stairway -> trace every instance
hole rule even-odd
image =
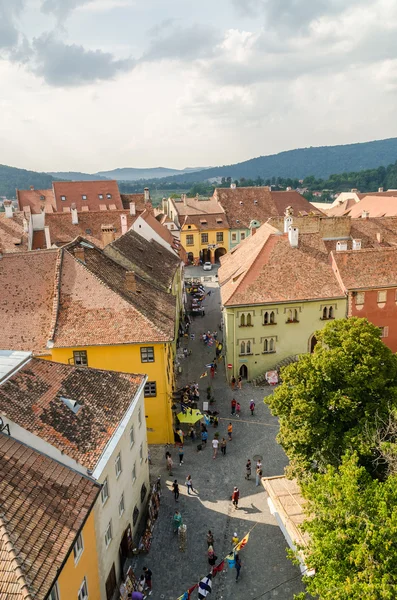
[[[285,358],[278,363],[273,367],[266,370],[267,371],[275,370],[279,373],[281,368],[299,360],[299,355],[292,355]],[[254,386],[268,385],[265,376],[266,372],[253,379],[251,382]]]

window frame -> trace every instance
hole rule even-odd
[[[105,531],[105,544],[106,548],[108,548],[113,538],[112,524],[112,520],[110,518],[110,520],[107,527]],[[110,536],[109,538],[108,532],[110,532]]]
[[[73,354],[74,366],[88,366],[88,355],[86,350],[76,350],[78,351],[73,351]],[[76,363],[76,358],[77,358],[79,357],[84,360],[85,360],[85,364],[84,362],[78,363]]]
[[[108,477],[106,477],[102,485],[101,492],[101,497],[102,505],[105,505],[108,500],[110,495],[109,492],[109,484]],[[106,490],[106,496],[105,498],[104,494]]]
[[[84,576],[82,584],[80,586],[78,593],[78,600],[87,600],[89,596],[88,593],[88,586],[86,576]],[[82,591],[84,590],[84,595],[82,595]],[[85,587],[85,591],[84,589]]]
[[[136,504],[133,510],[132,517],[133,528],[136,524],[138,522],[139,516],[139,512],[140,512]]]
[[[263,349],[262,354],[267,354],[276,353],[276,343],[277,339],[274,335],[269,337],[263,339]]]
[[[60,600],[60,596],[59,591],[58,582],[55,582],[55,583],[50,592],[48,598],[48,600]]]
[[[155,357],[154,346],[141,346],[140,349],[141,363],[154,363],[155,361]]]
[[[219,243],[223,243],[224,241],[224,236],[223,232],[216,232],[216,242]]]
[[[132,476],[132,483],[134,484],[137,479],[136,462],[137,461],[134,461],[131,474]]]
[[[141,465],[144,459],[143,454],[143,443],[141,443],[140,446],[139,452],[140,460]]]
[[[234,232],[232,233],[231,234],[231,241],[233,242],[237,242],[237,234],[238,233]]]
[[[246,240],[246,233],[244,232],[240,232],[240,241],[244,240],[245,238]]]
[[[133,424],[130,428],[130,448],[132,448],[134,446],[135,442],[135,433],[134,426]]]
[[[80,533],[76,539],[76,540],[73,547],[74,560],[74,564],[77,565],[84,550],[84,543],[82,533],[81,531]],[[76,550],[76,545],[78,548],[77,553]]]
[[[107,200],[108,199],[112,199],[112,194],[108,193],[106,195]]]
[[[86,194],[82,194],[82,200],[87,200],[87,195]]]
[[[208,233],[201,233],[201,244],[208,244]]]
[[[365,292],[361,291],[362,292],[356,292],[355,297],[355,306],[363,306],[365,303]],[[362,302],[358,300],[362,298]]]
[[[194,246],[194,235],[192,234],[187,234],[186,237],[186,246]]]
[[[116,457],[115,462],[115,467],[116,479],[118,479],[122,472],[122,471],[121,452],[119,452]]]
[[[155,381],[147,381],[144,387],[144,397],[156,397],[157,395],[157,382]],[[154,394],[153,392],[154,389]]]
[[[379,304],[383,304],[387,302],[387,290],[378,290],[377,293],[377,303]],[[384,295],[385,297],[385,299],[383,300],[380,299],[381,295]]]
[[[125,510],[124,492],[123,491],[120,497],[119,504],[118,509],[119,507],[119,518],[124,514]],[[122,509],[121,511],[121,507],[122,505]]]
[[[65,195],[61,195],[61,197],[60,195],[61,201],[66,201],[67,197]]]

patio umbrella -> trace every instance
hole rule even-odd
[[[180,423],[195,424],[195,423],[203,418],[203,414],[198,410],[192,410],[188,409],[186,413],[180,412],[180,413],[176,415]]]

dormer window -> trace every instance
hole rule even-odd
[[[107,199],[111,199],[112,197],[112,195],[108,193],[107,196],[106,194]]]
[[[61,201],[66,201],[66,196],[65,195],[61,195]]]
[[[98,198],[101,199],[103,199],[103,194],[98,194]]]
[[[256,200],[254,200],[254,204],[257,205],[258,203],[258,201]]]
[[[87,196],[86,195],[82,195],[82,200],[87,200]]]
[[[243,205],[243,201],[240,201],[239,204],[242,205]]]
[[[43,195],[41,195],[40,198],[41,201],[44,201],[45,200],[45,196]]]

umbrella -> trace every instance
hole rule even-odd
[[[177,416],[177,417],[180,423],[182,423],[195,424],[195,423],[203,418],[203,415],[200,411],[196,410],[192,410],[192,412],[189,408],[188,410],[185,414],[181,411]]]

